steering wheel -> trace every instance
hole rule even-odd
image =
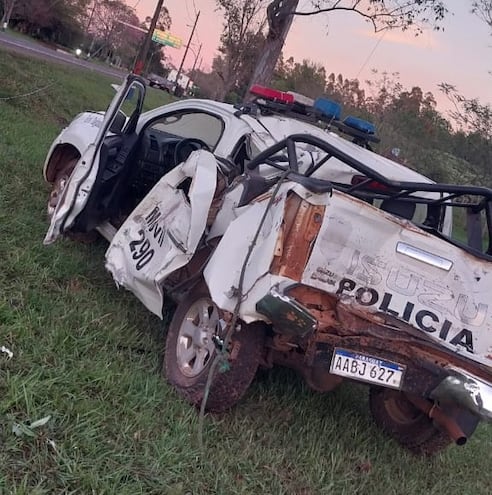
[[[211,151],[209,146],[202,140],[197,138],[184,138],[178,142],[175,146],[174,151],[174,164],[177,165],[187,159],[191,153],[191,152],[202,149],[209,151]]]
[[[295,141],[291,138],[286,138],[273,147],[259,154],[252,160],[248,163],[247,168],[250,170],[254,170],[261,164],[265,164],[282,171],[287,171],[289,170],[298,172],[297,154],[295,146]],[[287,155],[277,155],[278,152],[285,148],[287,149]],[[280,162],[288,162],[284,164]]]

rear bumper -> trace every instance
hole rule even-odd
[[[402,387],[403,391],[414,395],[430,398],[442,406],[457,406],[483,420],[492,421],[492,384],[458,367],[449,367],[443,368],[426,362],[425,373],[421,367],[409,363],[408,356],[401,357],[397,360],[406,366],[405,380]],[[316,331],[319,323],[307,308],[294,298],[286,294],[285,287],[276,286],[271,288],[270,292],[257,303],[256,310],[268,318],[272,324],[284,334],[299,338],[304,338]],[[383,337],[379,338],[367,336],[363,344],[359,335],[349,336],[342,336],[328,333],[317,335],[315,339],[317,343],[313,357],[309,365],[326,367],[331,362],[333,348],[338,346],[390,360],[397,359],[392,355],[390,346],[384,350],[380,349]],[[288,284],[287,289],[293,287]],[[428,376],[428,380],[423,379]]]
[[[492,421],[492,385],[473,375],[459,368],[451,368],[453,374],[445,378],[430,394],[431,398],[443,405],[448,404],[457,404],[484,420]]]

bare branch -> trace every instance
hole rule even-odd
[[[475,0],[472,4],[472,12],[475,14],[481,19],[492,29],[492,0]],[[492,35],[492,30],[491,32]]]
[[[372,23],[375,31],[377,31],[377,27],[375,21],[374,16],[372,16],[356,9],[347,7],[334,6],[328,8],[320,9],[312,11],[304,12],[296,11],[292,13],[292,15],[303,16],[309,16],[316,15],[322,13],[332,12],[337,11],[351,11],[357,13],[362,17],[366,19],[367,21]],[[335,3],[339,5],[340,0]]]
[[[354,12],[372,24],[376,32],[388,29],[399,29],[406,30],[412,28],[421,33],[422,25],[432,25],[439,30],[439,23],[448,11],[441,0],[408,0],[403,2],[395,0],[377,0],[373,1],[353,0],[313,0],[313,9],[305,11],[294,11],[289,15],[309,16],[338,11]],[[491,0],[480,0],[485,2]]]

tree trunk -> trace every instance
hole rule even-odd
[[[296,10],[299,0],[275,0],[268,6],[268,13],[269,31],[262,51],[250,81],[249,88],[254,84],[265,85],[269,84],[275,68],[278,59],[280,55],[294,17],[292,13]],[[244,101],[250,101],[254,97],[248,92],[245,97]]]
[[[0,21],[0,28],[1,26],[3,30],[4,29],[9,26],[7,25],[9,24],[11,15],[12,15],[13,9],[17,0],[11,0],[10,4],[6,1],[4,4],[4,13],[1,20]]]

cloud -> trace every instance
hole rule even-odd
[[[417,36],[412,32],[408,31],[405,32],[396,30],[377,33],[375,33],[366,29],[358,29],[355,33],[356,35],[377,40],[382,38],[382,42],[410,46],[421,49],[430,49],[435,50],[440,48],[439,43],[433,31],[425,31],[421,34]]]

